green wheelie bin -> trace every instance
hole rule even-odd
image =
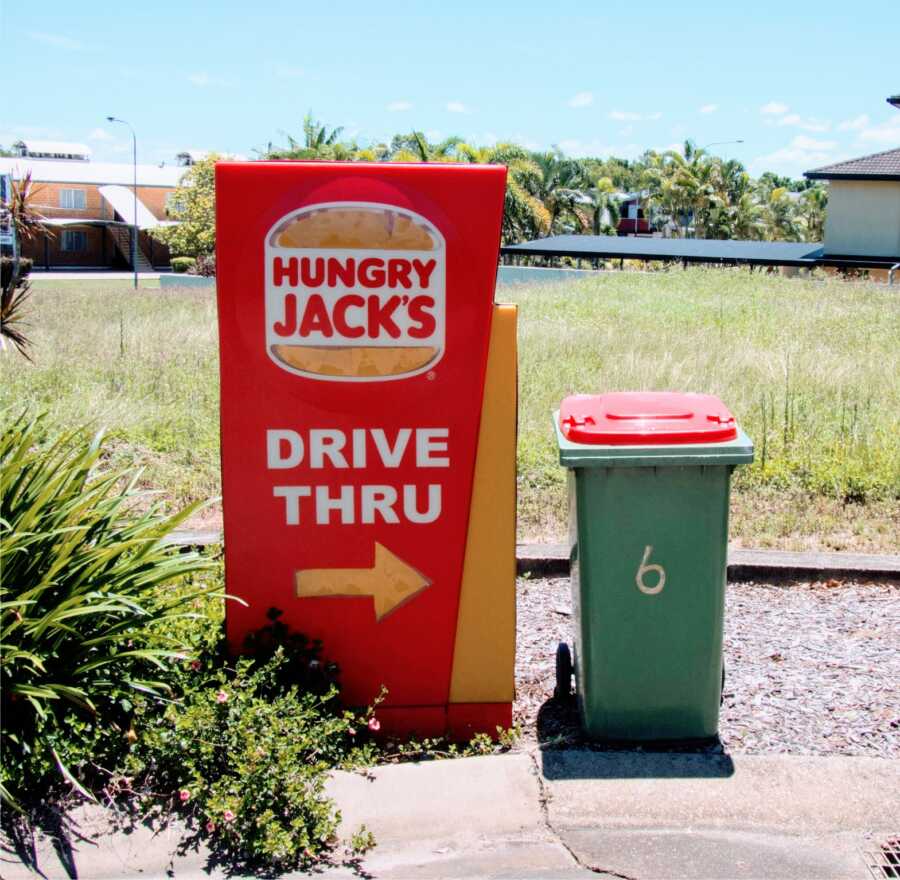
[[[554,417],[562,465],[569,469],[571,575],[575,626],[574,669],[567,646],[561,645],[557,657],[558,689],[568,693],[573,670],[580,713],[587,734],[594,739],[621,741],[676,741],[715,738],[724,679],[722,651],[730,479],[734,466],[753,461],[753,446],[722,402],[712,395],[662,392],[616,392],[598,395],[574,395],[565,399]]]

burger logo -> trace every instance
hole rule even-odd
[[[376,203],[337,202],[308,206],[282,217],[267,233],[265,250],[266,346],[269,357],[283,370],[308,378],[332,381],[383,381],[411,377],[432,368],[443,356],[445,341],[445,242],[432,223],[408,209]]]

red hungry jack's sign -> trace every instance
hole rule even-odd
[[[290,626],[325,643],[325,654],[339,662],[345,702],[368,703],[384,683],[390,692],[385,706],[406,710],[447,704],[492,312],[505,180],[503,167],[312,163],[222,163],[217,166],[217,277],[220,333],[222,457],[227,590],[250,604],[228,606],[227,628],[230,645],[239,650],[247,633],[264,624],[267,609],[277,606]]]

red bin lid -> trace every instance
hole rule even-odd
[[[620,445],[671,445],[721,442],[737,439],[737,428],[734,417],[721,401],[713,395],[669,392],[613,392],[599,395],[571,395],[562,402],[559,415],[562,434],[571,442],[585,444]]]

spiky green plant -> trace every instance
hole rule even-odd
[[[78,429],[48,443],[43,436],[42,418],[26,413],[11,419],[8,412],[0,414],[7,423],[0,436],[0,540],[2,544],[2,576],[0,580],[0,671],[4,747],[0,764],[0,797],[12,806],[64,779],[85,795],[89,794],[79,779],[82,769],[116,753],[128,739],[130,700],[135,691],[161,696],[166,693],[165,671],[172,662],[185,657],[187,649],[165,634],[168,622],[172,632],[184,632],[175,621],[196,615],[194,600],[208,595],[216,588],[196,577],[213,564],[196,553],[178,553],[165,545],[165,536],[196,509],[195,505],[168,517],[136,485],[140,472],[103,472],[100,464],[102,432],[89,441]]]

